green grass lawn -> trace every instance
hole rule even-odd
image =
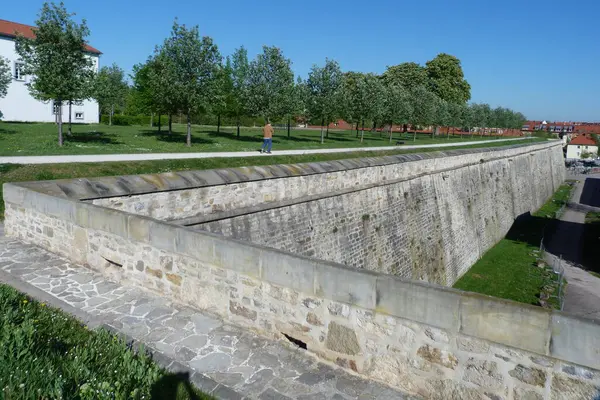
[[[548,290],[551,294],[556,295],[557,282],[556,275],[547,267],[539,268],[537,262],[541,255],[539,251],[540,243],[542,236],[551,234],[553,222],[557,211],[568,201],[573,187],[569,184],[564,184],[557,191],[537,212],[530,216],[520,218],[515,222],[507,236],[485,253],[483,257],[465,274],[454,284],[454,288],[494,296],[529,304],[540,305],[540,292]],[[555,297],[548,301],[551,306],[558,308],[558,302]]]
[[[8,286],[0,284],[0,362],[0,399],[12,400],[21,399],[148,399],[208,400],[213,398],[202,394],[179,375],[170,374],[158,366],[142,351],[134,352],[120,339],[103,330],[91,331],[67,314],[39,303]]]
[[[14,164],[0,164],[0,220],[4,220],[4,203],[2,197],[2,184],[8,182],[15,182],[89,177],[160,173],[182,170],[197,170],[236,167],[256,165],[286,164],[336,160],[354,158],[383,156],[395,154],[420,153],[441,150],[434,148],[416,149],[363,152],[320,154],[293,156],[278,156],[223,158],[191,159],[185,160],[167,160],[131,162],[83,163],[61,164],[22,165]],[[443,149],[446,150],[461,148],[494,147],[511,144],[513,142],[500,141],[488,144],[460,146]],[[542,139],[532,139],[527,142],[539,141]]]
[[[242,128],[240,138],[236,137],[235,128],[222,128],[218,133],[216,127],[204,126],[192,126],[192,148],[185,146],[186,125],[173,124],[173,133],[158,133],[157,128],[136,126],[80,125],[73,125],[73,136],[69,137],[65,136],[65,143],[62,148],[57,145],[57,125],[47,123],[14,123],[0,122],[0,156],[87,154],[139,153],[162,152],[188,152],[251,151],[258,150],[262,142],[262,130],[258,128]],[[320,130],[293,129],[288,139],[286,129],[276,129],[273,141],[273,150],[358,147],[386,146],[390,145],[389,139],[385,134],[365,132],[363,144],[354,132],[331,130],[324,144],[320,144]],[[449,139],[444,136],[433,138],[429,135],[418,134],[416,142],[412,142],[412,134],[404,135],[395,132],[392,142],[394,144],[399,140],[405,140],[407,144],[460,143],[464,141],[500,138],[487,136],[461,137],[451,135]]]

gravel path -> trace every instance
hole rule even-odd
[[[97,162],[139,161],[154,160],[177,159],[220,158],[245,157],[268,157],[268,154],[262,154],[256,150],[251,152],[213,152],[191,153],[158,153],[134,154],[78,155],[42,156],[24,156],[0,157],[0,164],[40,164]],[[439,148],[477,144],[494,143],[500,141],[496,139],[494,140],[466,141],[458,143],[442,143],[426,145],[410,145],[394,146],[347,148],[340,148],[293,150],[280,150],[274,149],[273,155],[299,155],[354,152],[403,150],[427,148]],[[524,140],[528,138],[513,138],[509,139],[502,139],[502,141],[515,141]],[[261,143],[257,141],[257,150]]]

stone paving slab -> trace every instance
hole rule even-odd
[[[201,389],[221,399],[295,399],[299,400],[318,399],[328,400],[371,399],[405,399],[414,398],[381,384],[359,378],[338,368],[321,363],[303,350],[294,348],[286,343],[268,340],[196,310],[173,303],[163,298],[134,287],[123,286],[108,281],[100,275],[35,246],[0,236],[0,279],[36,297],[35,293],[54,299],[52,304],[74,314],[93,326],[102,325],[151,348],[156,360],[171,371],[189,373],[191,381]]]

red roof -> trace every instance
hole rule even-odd
[[[569,144],[572,145],[588,145],[597,146],[596,142],[592,139],[583,135],[580,135],[571,140]]]
[[[0,36],[15,38],[19,33],[25,37],[30,39],[35,37],[34,31],[35,27],[4,20],[0,19]],[[85,48],[87,52],[95,54],[102,54],[101,52],[92,46],[86,45]]]

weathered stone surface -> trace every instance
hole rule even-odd
[[[162,271],[157,269],[153,269],[148,267],[146,267],[146,273],[154,277],[161,279],[163,275]]]
[[[516,400],[543,400],[543,395],[535,391],[530,389],[520,388],[515,388],[513,394],[513,399]]]
[[[328,326],[328,330],[326,342],[326,347],[331,350],[337,352],[350,355],[354,355],[359,354],[361,350],[355,333],[352,329],[332,321]]]
[[[346,319],[349,315],[350,311],[349,307],[345,304],[332,302],[328,306],[329,313],[332,315],[345,317]]]
[[[166,273],[167,280],[174,284],[174,285],[179,286],[181,285],[182,278],[180,275],[174,274]]]
[[[246,307],[236,302],[232,301],[230,301],[230,305],[229,309],[233,314],[241,316],[250,320],[256,320],[257,316],[257,312]]]
[[[489,342],[473,338],[466,337],[460,336],[456,338],[458,348],[461,350],[473,353],[487,353],[490,348]]]
[[[429,345],[424,345],[417,350],[417,355],[428,361],[432,363],[441,365],[447,368],[455,369],[458,364],[458,360],[455,355],[449,352],[433,347]]]
[[[536,368],[532,368],[526,367],[522,365],[518,365],[512,370],[508,372],[510,376],[519,380],[525,383],[535,386],[544,387],[546,379],[546,373],[542,370]]]
[[[309,312],[307,315],[306,319],[307,323],[308,323],[315,326],[323,326],[323,324],[322,322],[316,314],[312,312]]]
[[[499,372],[497,362],[483,360],[469,359],[466,366],[464,374],[464,380],[475,384],[487,390],[496,390],[501,389],[504,385],[503,375]]]
[[[587,399],[596,400],[600,395],[600,387],[587,382],[571,378],[561,374],[554,374],[551,385],[551,400],[580,399]]]

